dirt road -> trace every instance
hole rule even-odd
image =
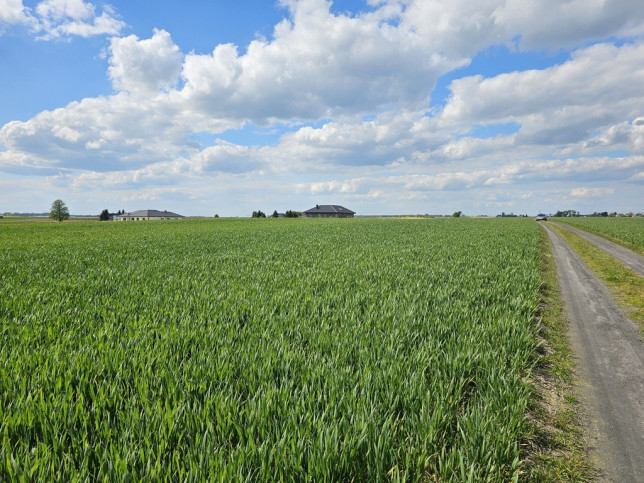
[[[568,225],[556,223],[557,226],[567,229],[580,236],[612,255],[615,258],[639,274],[644,278],[644,256],[638,254],[632,251],[622,247],[603,238]]]
[[[582,397],[588,408],[597,437],[597,452],[605,481],[626,482],[644,482],[644,344],[635,324],[622,313],[615,303],[611,294],[568,244],[548,224],[543,224],[551,240],[566,312],[569,319],[573,349],[579,361],[579,376],[583,382]]]

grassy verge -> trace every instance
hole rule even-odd
[[[526,481],[592,481],[595,471],[588,459],[588,448],[584,438],[582,409],[573,392],[574,372],[574,362],[567,334],[562,302],[557,283],[555,262],[547,234],[542,229],[542,280],[540,309],[538,319],[541,326],[542,344],[540,360],[533,373],[537,396],[530,410],[530,417],[533,423],[533,433],[526,444],[529,456],[526,462],[526,471],[522,478]]]
[[[598,230],[588,230],[582,227],[576,227],[584,230],[601,237],[625,248],[640,254],[644,256],[644,248],[635,244],[614,236]]]
[[[644,233],[644,219],[640,218],[575,218],[561,218],[551,219],[551,221],[578,228],[606,239],[623,247],[640,254],[644,256],[644,239],[641,234]]]
[[[628,317],[638,322],[642,333],[644,333],[644,279],[632,270],[601,249],[577,235],[568,230],[553,226],[582,258],[585,262],[606,284],[612,292],[618,304]]]

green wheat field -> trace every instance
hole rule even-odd
[[[51,481],[204,481],[326,481],[511,480],[520,476],[523,458],[521,443],[529,427],[525,411],[534,392],[528,378],[538,351],[536,313],[540,289],[539,226],[531,219],[441,219],[260,220],[234,219],[125,223],[6,223],[0,225],[0,480]]]

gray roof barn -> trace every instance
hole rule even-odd
[[[303,212],[303,217],[326,217],[347,218],[353,218],[356,213],[342,206],[336,205],[316,205],[315,207],[310,209]]]
[[[174,219],[178,219],[183,218],[183,216],[172,212],[167,211],[151,210],[138,210],[136,211],[120,215],[121,221],[130,221],[153,220]]]

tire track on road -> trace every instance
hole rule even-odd
[[[552,244],[564,306],[569,320],[573,348],[578,359],[579,376],[587,385],[582,396],[593,415],[596,426],[598,441],[597,451],[607,481],[626,482],[644,482],[644,345],[635,324],[623,314],[616,304],[610,292],[570,246],[552,227],[543,224]]]

